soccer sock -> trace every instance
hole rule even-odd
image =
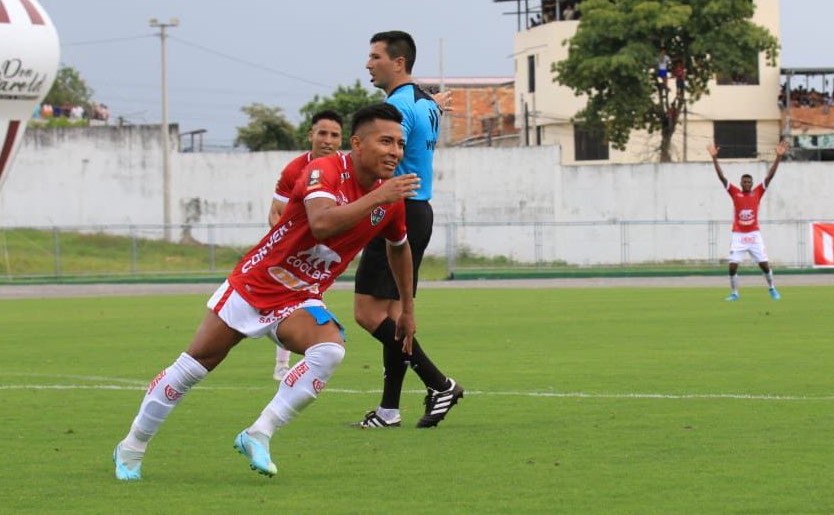
[[[199,362],[186,353],[182,353],[173,364],[158,374],[151,382],[128,434],[123,442],[128,449],[140,451],[144,451],[148,444],[168,415],[192,386],[196,384],[206,376],[208,372]]]
[[[384,385],[380,407],[387,409],[399,409],[399,405],[405,374],[407,370],[407,365],[402,356],[401,343],[396,341],[395,337],[396,331],[396,323],[387,317],[371,335],[383,344],[383,360],[384,372],[383,379]]]
[[[296,363],[287,373],[280,383],[278,392],[263,410],[258,418],[247,431],[251,433],[261,433],[271,438],[275,430],[287,424],[307,406],[316,399],[318,394],[325,388],[327,382],[344,358],[345,350],[343,346],[332,342],[325,342],[314,345],[306,350],[304,358]]]
[[[731,293],[738,293],[738,278],[737,274],[732,274],[734,275],[730,275],[730,279]]]
[[[384,345],[383,357],[386,368],[381,408],[398,408],[404,376],[404,371],[400,374],[400,367],[404,367],[407,362],[426,386],[438,391],[444,391],[449,388],[450,383],[446,378],[422,350],[417,340],[413,339],[411,356],[402,352],[402,343],[396,339],[396,323],[387,317],[378,327],[372,335]]]
[[[291,352],[279,346],[276,346],[276,367],[284,366],[288,366],[290,358]]]
[[[767,283],[769,289],[775,288],[774,287],[774,282],[772,269],[767,272],[767,273],[763,274]]]
[[[410,359],[410,366],[420,378],[426,387],[430,388],[436,391],[446,391],[451,387],[451,383],[448,379],[434,364],[422,350],[415,337],[412,347],[412,354],[410,357],[404,354],[404,359]]]

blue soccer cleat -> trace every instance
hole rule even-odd
[[[241,454],[245,456],[249,459],[250,468],[263,475],[270,477],[274,476],[277,472],[277,466],[272,462],[269,451],[269,441],[267,437],[259,433],[255,435],[251,435],[244,430],[236,436],[234,443],[234,448]]]
[[[780,294],[775,287],[773,287],[769,289],[769,291],[770,297],[774,300],[778,300],[782,299]]]
[[[122,448],[121,441],[115,448],[113,452],[113,461],[115,465],[115,475],[117,479],[124,481],[135,481],[141,479],[141,461],[145,452],[131,450]]]
[[[738,301],[740,297],[739,298],[739,294],[734,292],[725,298],[725,301]]]

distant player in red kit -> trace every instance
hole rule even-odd
[[[375,104],[358,110],[353,116],[350,154],[334,154],[311,162],[294,188],[284,213],[267,235],[243,257],[229,276],[207,302],[208,311],[185,352],[151,381],[127,435],[116,446],[112,455],[118,480],[140,480],[141,464],[149,441],[187,392],[222,362],[229,352],[246,337],[255,338],[265,336],[288,349],[304,356],[286,374],[276,393],[253,423],[234,438],[234,448],[248,459],[250,468],[270,477],[278,472],[270,454],[270,440],[276,431],[287,424],[316,399],[342,361],[345,353],[343,328],[334,315],[328,311],[321,296],[372,238],[382,236],[387,240],[389,260],[403,302],[396,330],[403,352],[410,355],[416,326],[414,315],[412,255],[407,239],[404,200],[414,195],[420,181],[414,173],[393,177],[404,151],[401,113],[389,104]]]
[[[762,238],[758,221],[758,214],[760,202],[775,174],[782,158],[789,147],[787,141],[780,141],[775,150],[776,157],[763,182],[754,188],[752,175],[744,174],[741,178],[741,188],[729,183],[723,173],[718,161],[719,148],[712,144],[708,145],[707,150],[712,158],[717,175],[731,197],[734,205],[734,217],[729,258],[729,275],[731,292],[726,301],[735,301],[739,300],[737,268],[747,253],[757,262],[765,277],[771,298],[778,301],[781,297],[774,285],[772,270],[769,265],[765,245]]]
[[[342,143],[342,131],[343,121],[339,114],[331,110],[325,110],[315,113],[312,117],[308,137],[311,147],[310,151],[304,153],[292,160],[284,167],[276,184],[270,209],[269,218],[269,226],[273,227],[277,223],[285,208],[296,183],[305,168],[312,160],[332,154],[337,152]],[[278,345],[276,349],[276,360],[273,375],[274,380],[280,381],[289,369],[290,351]]]

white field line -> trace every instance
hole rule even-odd
[[[606,399],[629,399],[642,400],[647,399],[670,400],[720,400],[725,399],[736,400],[779,401],[834,401],[834,396],[806,396],[771,394],[706,393],[702,394],[688,394],[646,393],[632,392],[610,393],[566,392],[506,391],[494,391],[467,390],[466,395],[555,398]],[[137,381],[124,379],[108,378],[115,382],[134,383],[133,385],[123,384],[0,384],[0,391],[5,390],[101,390],[140,391],[145,390],[147,384],[136,385]],[[365,390],[330,388],[326,390],[331,394],[364,395],[369,394],[378,394],[382,391],[371,389]],[[242,391],[265,390],[265,387],[217,386],[196,386],[196,390],[233,390]],[[425,390],[408,390],[402,393],[425,395]],[[81,379],[93,379],[88,376]]]

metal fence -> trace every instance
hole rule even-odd
[[[637,267],[651,265],[701,266],[718,264],[725,259],[729,249],[730,225],[727,221],[630,221],[612,220],[585,222],[508,222],[502,223],[450,222],[436,223],[427,255],[445,263],[450,277],[471,268],[533,268],[542,271],[575,267]],[[0,227],[0,275],[8,280],[23,278],[58,278],[91,276],[124,277],[222,275],[228,272],[242,255],[264,235],[267,229],[264,224],[193,224],[170,226],[173,241],[164,241],[165,225],[130,225],[19,227]],[[810,220],[762,221],[762,228],[771,263],[778,267],[811,268]]]

